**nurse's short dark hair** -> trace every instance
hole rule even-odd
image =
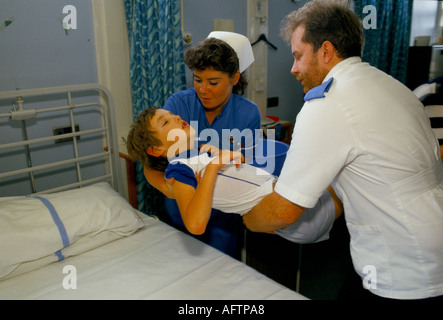
[[[351,10],[347,0],[312,0],[307,3],[301,8],[292,12],[286,16],[282,23],[281,32],[281,36],[286,42],[290,44],[292,35],[296,28],[301,25],[305,25],[305,31],[301,41],[312,45],[316,53],[325,41],[330,41],[334,46],[337,53],[338,57],[344,59],[355,56],[361,57],[364,44],[364,37],[362,24],[360,18]]]
[[[199,43],[194,47],[187,50],[184,55],[184,61],[191,71],[197,70],[201,71],[211,67],[215,70],[226,73],[231,77],[233,77],[239,69],[239,59],[234,49],[226,42],[216,38],[208,38]],[[238,83],[233,88],[233,93],[242,95],[245,91],[248,84],[243,72]]]

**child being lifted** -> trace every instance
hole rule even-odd
[[[223,212],[244,215],[255,206],[263,197],[272,192],[276,177],[262,169],[242,163],[243,155],[239,152],[218,149],[212,146],[204,145],[198,150],[194,148],[195,130],[178,116],[166,110],[149,107],[140,114],[132,126],[127,139],[127,149],[131,158],[138,161],[144,166],[165,172],[165,179],[172,179],[176,180],[170,186],[178,205],[184,224],[189,232],[196,235],[204,233],[211,213],[211,208],[219,209]],[[310,243],[327,239],[335,219],[341,215],[343,210],[341,203],[332,189],[328,188],[323,194],[314,208],[306,210],[302,216],[293,224],[275,232],[279,235],[291,241],[299,243]]]

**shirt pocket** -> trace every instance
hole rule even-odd
[[[351,238],[350,245],[350,250],[353,263],[355,270],[367,285],[369,280],[372,285],[376,284],[376,288],[389,288],[392,283],[387,245],[380,227],[376,225],[364,226],[360,226],[354,225],[348,222],[347,225]]]

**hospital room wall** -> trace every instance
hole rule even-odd
[[[0,0],[1,25],[6,20],[13,21],[0,32],[0,91],[8,90],[36,88],[65,85],[96,82],[97,80],[94,37],[92,20],[91,0],[51,0],[39,1],[17,0]],[[67,5],[74,5],[77,10],[77,30],[65,30],[62,22],[65,15],[62,9]]]
[[[128,37],[123,0],[92,0],[92,10],[95,38],[98,82],[110,90],[114,101],[119,149],[121,153],[127,154],[126,146],[123,140],[126,138],[133,120],[130,75],[130,61]],[[124,192],[123,196],[127,199],[129,199],[126,170],[126,161],[120,157],[120,162],[123,188]]]
[[[99,83],[111,90],[115,103],[119,139],[124,136],[132,120],[129,75],[129,54],[123,0],[49,0],[40,1],[18,0],[0,0],[1,25],[7,20],[12,22],[0,29],[0,91],[71,85],[89,83]],[[64,29],[63,20],[68,13],[63,11],[67,5],[75,7],[76,29]],[[49,129],[39,125],[38,120],[28,123],[30,131],[39,132]],[[12,108],[12,104],[3,106],[1,112],[9,112]],[[126,182],[126,176],[122,161],[122,181]],[[25,109],[32,106],[25,100]],[[52,156],[50,151],[47,156]]]
[[[95,54],[94,30],[92,20],[91,1],[77,0],[68,0],[64,1],[56,0],[35,1],[19,0],[1,0],[0,5],[1,20],[0,25],[0,91],[13,91],[17,89],[29,89],[71,85],[97,82],[97,68]],[[55,119],[41,116],[26,121],[26,126],[29,139],[36,138],[52,134],[52,127],[69,125],[69,118],[60,116]],[[16,121],[7,122],[5,117],[2,123],[0,138],[1,143],[12,142],[21,140],[23,135],[20,129],[20,122]],[[31,147],[31,156],[34,167],[49,159],[56,159],[60,156],[60,152],[56,152],[49,144],[44,146],[40,144]],[[45,101],[44,105],[36,98],[24,97],[24,110],[67,104],[67,98],[53,97],[51,102]],[[21,162],[25,155],[11,152],[0,158],[0,165],[3,172],[15,169],[15,164]],[[67,15],[62,10],[69,5],[74,6],[77,11],[77,29],[66,30],[63,25],[63,18]],[[12,183],[7,192],[12,194],[26,192],[29,184],[24,182]],[[41,180],[37,180],[37,191],[48,188],[55,182],[48,180],[41,173]],[[14,99],[9,100],[5,99],[1,101],[0,112],[6,113],[12,110]],[[82,127],[92,127],[99,121],[99,117],[82,117]],[[82,140],[82,145],[87,145],[86,140]]]

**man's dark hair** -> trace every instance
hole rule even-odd
[[[320,48],[325,41],[329,41],[333,44],[339,58],[344,59],[355,56],[361,57],[364,43],[364,37],[362,24],[359,18],[350,8],[348,2],[343,0],[313,0],[306,3],[301,9],[291,12],[283,21],[281,31],[281,36],[286,42],[291,43],[291,37],[296,28],[301,25],[305,25],[305,30],[302,41],[312,45],[315,53]]]

